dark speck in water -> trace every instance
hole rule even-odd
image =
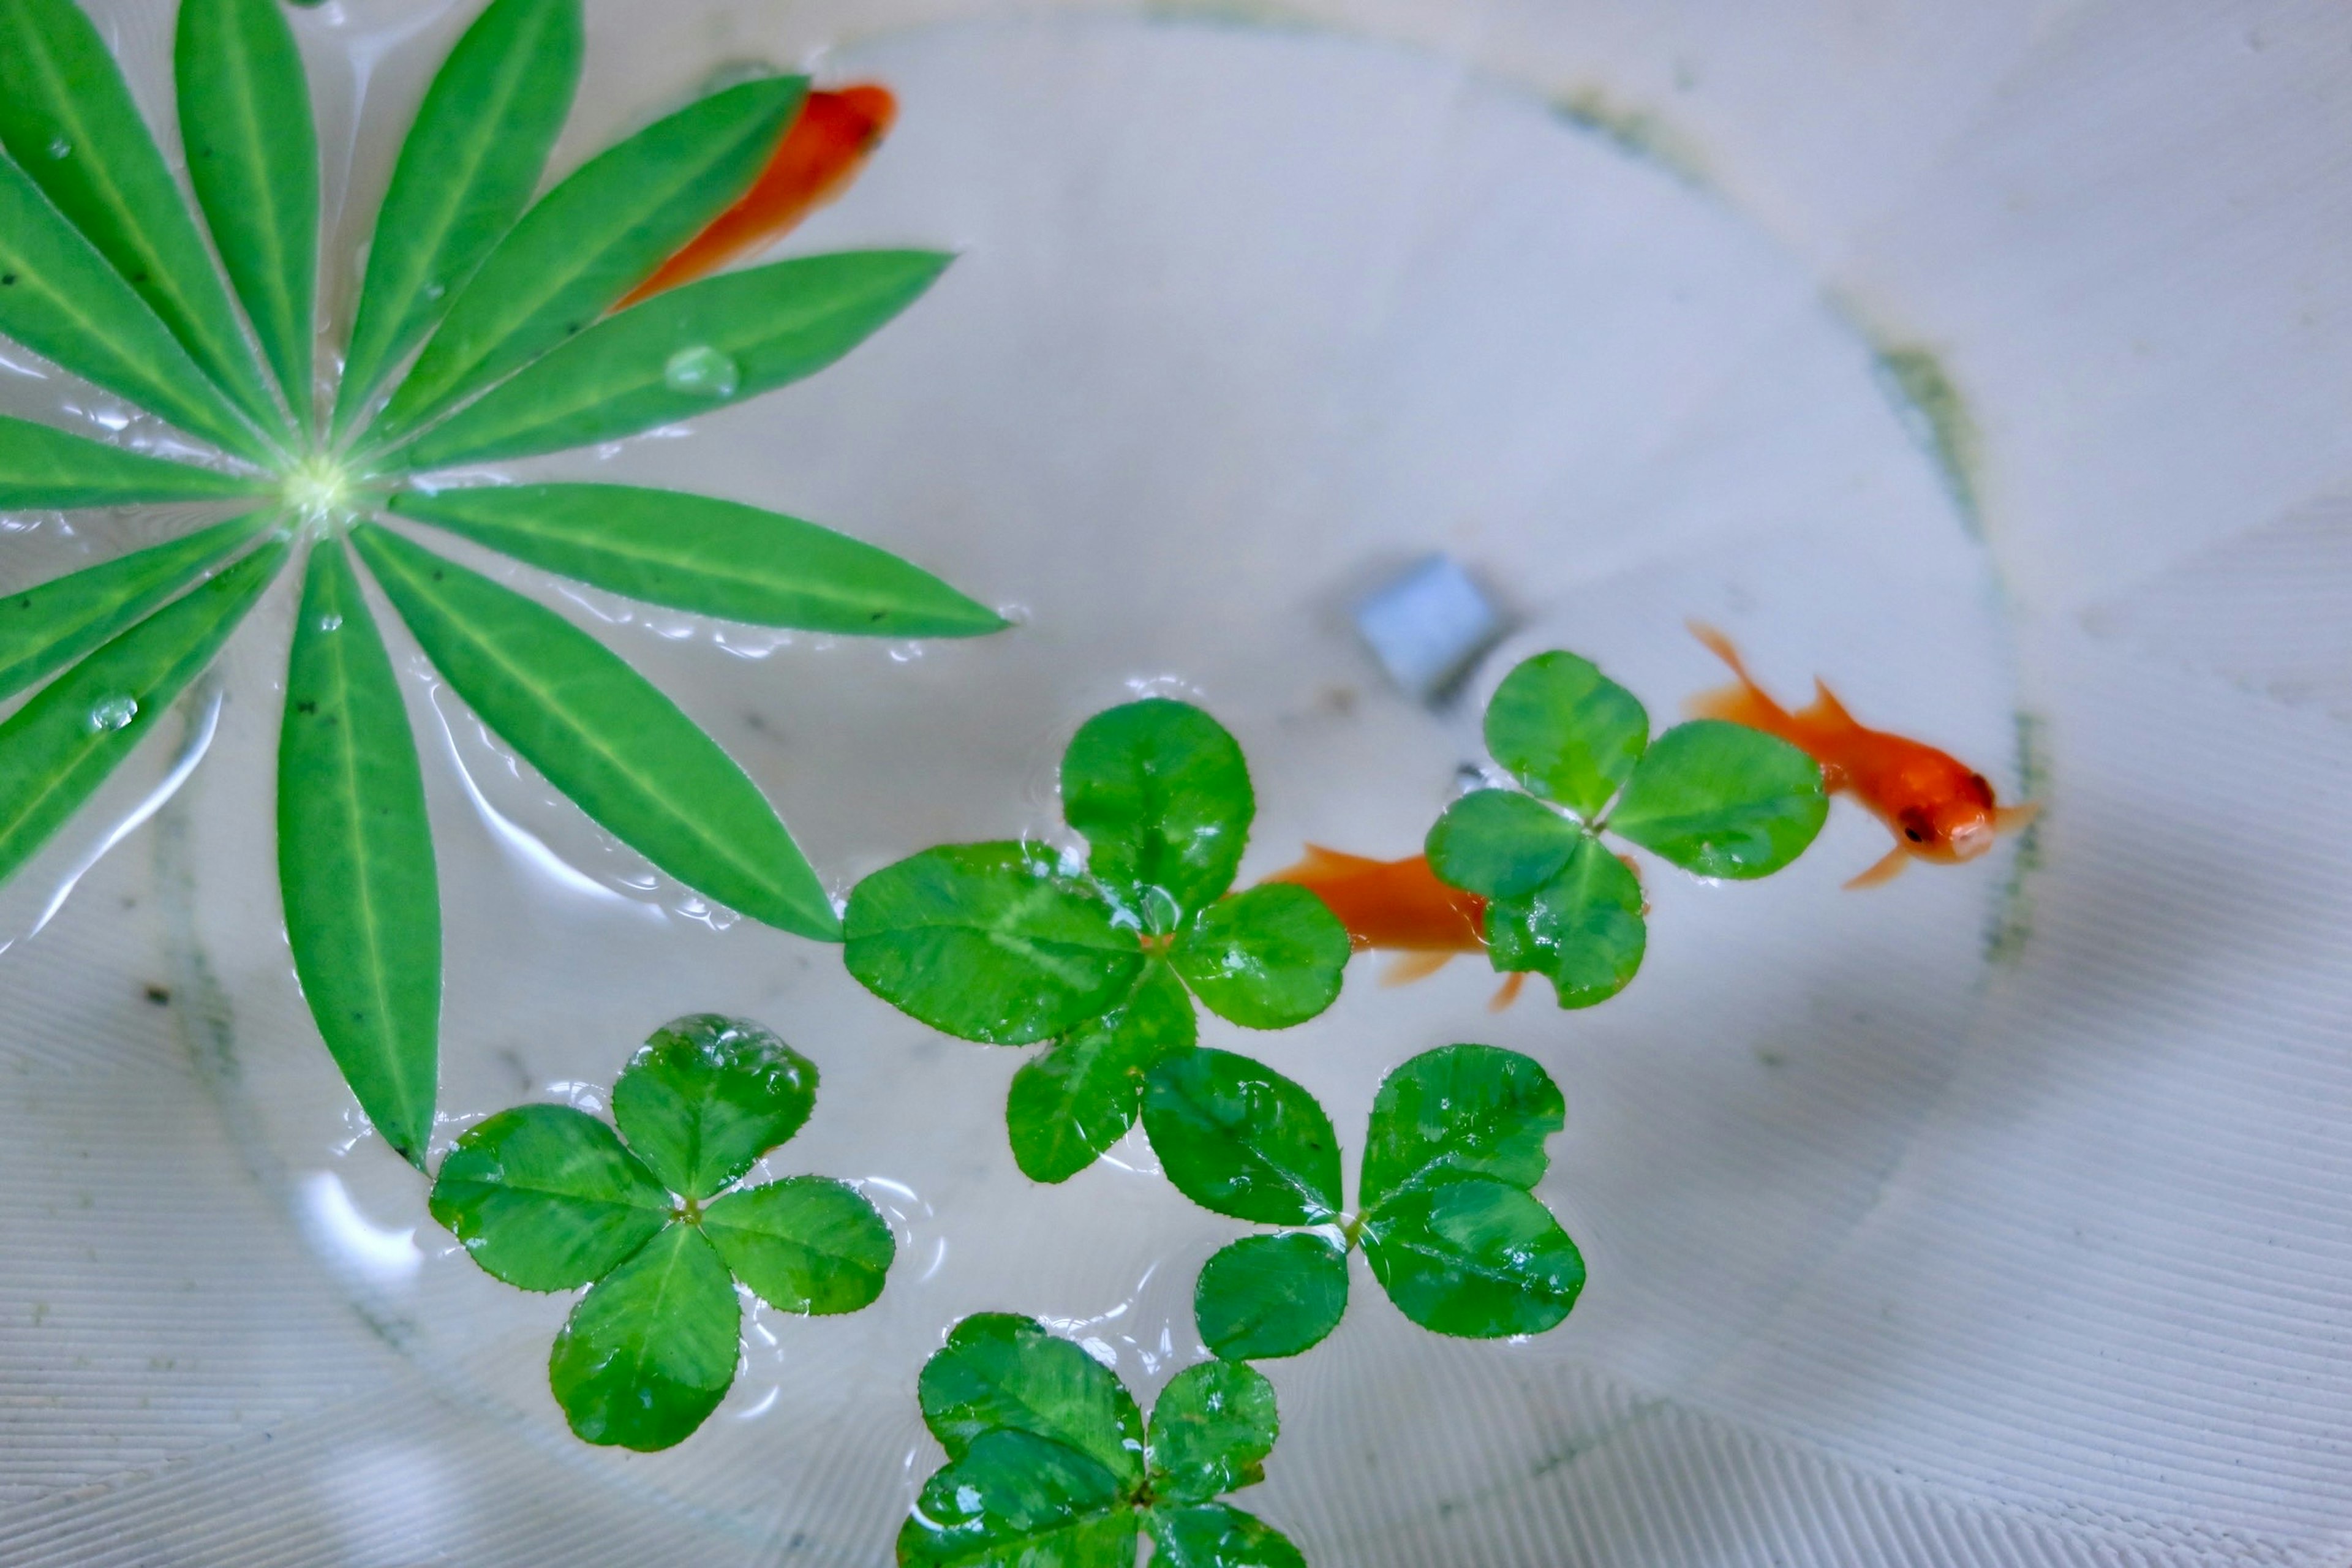
[[[143,995],[148,1002],[158,1006],[168,1006],[172,1000],[172,994],[168,987],[159,984],[151,984],[143,987]]]

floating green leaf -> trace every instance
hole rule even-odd
[[[1037,846],[1006,843],[936,847],[865,878],[851,894],[844,927],[846,967],[867,988],[928,1025],[961,1037],[998,1044],[1025,1044],[1061,1034],[1101,1015],[1131,989],[1144,962],[1133,932],[1114,925],[1111,910],[1089,885],[1061,874],[1055,856]]]
[[[1019,1430],[1068,1447],[1103,1467],[1123,1489],[1139,1485],[1144,1477],[1144,1434],[1140,1411],[1118,1378],[1076,1344],[1054,1335],[1029,1318],[987,1312],[965,1318],[955,1326],[942,1348],[925,1363],[917,1388],[924,1421],[952,1458],[962,1458],[985,1434],[1003,1429]]]
[[[1351,948],[1348,931],[1319,898],[1301,886],[1268,883],[1221,900],[1201,910],[1179,934],[1170,952],[1170,963],[1202,1002],[1218,1016],[1244,1026],[1264,1029],[1287,1028],[1321,1014],[1338,996]]]
[[[580,0],[493,0],[459,39],[428,88],[400,153],[379,213],[334,415],[335,434],[347,432],[387,374],[433,329],[478,268],[527,207],[576,90],[584,47]]]
[[[897,1561],[904,1568],[1129,1568],[1138,1556],[1136,1520],[1116,1476],[1080,1452],[1018,1427],[987,1430],[966,1451],[928,1479],[897,1541]]]
[[[1200,709],[1167,699],[1150,699],[1099,712],[1081,726],[1065,752],[1061,776],[1066,820],[1089,841],[1089,872],[1155,935],[1174,931],[1181,916],[1207,906],[1230,886],[1244,850],[1255,804],[1242,751],[1226,731]]]
[[[27,421],[0,416],[0,509],[69,509],[157,501],[186,501],[250,498],[277,489],[268,478],[241,476],[149,457]]]
[[[434,1219],[457,1237],[476,1262],[493,1277],[521,1289],[543,1291],[574,1289],[611,1272],[667,1225],[673,1208],[670,1194],[601,1121],[569,1106],[520,1106],[494,1115],[467,1131],[440,1163],[429,1205]]]
[[[1551,979],[1563,1009],[1593,1005],[1621,992],[1637,972],[1647,946],[1642,888],[1634,873],[1597,838],[1586,837],[1554,879],[1529,894],[1491,900],[1484,927],[1491,963],[1498,972],[1540,972]]]
[[[331,1054],[373,1124],[395,1152],[422,1168],[436,1107],[441,978],[438,887],[421,773],[399,686],[352,568],[341,544],[328,540],[313,548],[292,644],[278,751],[278,836],[279,870],[288,936],[303,991]]]
[[[400,466],[420,469],[516,458],[615,439],[692,416],[811,375],[844,355],[923,293],[951,258],[930,251],[869,251],[815,256],[721,275],[671,290],[586,329],[425,433],[395,457]]]
[[[772,1308],[814,1315],[840,1314],[860,1310],[879,1297],[896,1247],[887,1222],[854,1187],[824,1176],[803,1175],[729,1194],[714,1201],[703,1214],[702,1226],[736,1277]]]
[[[730,502],[622,486],[548,484],[401,492],[391,508],[550,571],[644,601],[732,620],[850,635],[903,637],[977,636],[1003,629],[1007,622],[939,579],[879,549],[801,520]]]
[[[1218,1360],[1188,1367],[1172,1378],[1155,1402],[1150,1424],[1149,1457],[1152,1496],[1161,1503],[1204,1503],[1223,1493],[1256,1484],[1264,1479],[1263,1463],[1276,1445],[1279,1427],[1275,1392],[1262,1374],[1235,1361]]]
[[[1509,790],[1481,789],[1454,801],[1428,833],[1426,853],[1433,870],[1444,881],[1490,899],[1526,896],[1556,877],[1588,837],[1582,829],[1532,796]]]
[[[1164,962],[1152,960],[1125,1003],[1076,1030],[1067,1039],[1025,1062],[1013,1079],[1006,1110],[1007,1129],[1017,1164],[1032,1180],[1058,1184],[1084,1170],[1126,1134],[1139,1115],[1144,1078],[1157,1062],[1194,1047],[1197,1028],[1190,998]]]
[[[1336,1216],[1340,1205],[1339,1149],[1328,1117],[1305,1088],[1251,1059],[1223,1051],[1197,1049],[1160,1064],[1147,1080],[1143,1114],[1147,1131],[1171,1181],[1197,1204],[1231,1217],[1276,1225],[1318,1225]]]
[[[739,1356],[740,1308],[726,1266],[709,1239],[696,1226],[672,1224],[590,1289],[572,1312],[551,1353],[550,1384],[575,1435],[588,1443],[651,1451],[672,1446],[692,1433],[721,1401],[734,1378]]]
[[[285,429],[201,237],[116,62],[92,23],[71,0],[0,0],[0,141],[16,162],[129,285],[214,383],[258,426],[274,432]]]
[[[1565,1125],[1564,1100],[1543,1067],[1524,1055],[1483,1045],[1458,1045],[1420,1054],[1391,1073],[1380,1086],[1370,1119],[1359,1202],[1370,1210],[1402,1189],[1453,1173],[1486,1175],[1520,1188],[1532,1188],[1547,1169],[1546,1142]]]
[[[767,161],[805,94],[804,78],[771,78],[741,84],[698,100],[592,158],[524,214],[463,289],[376,423],[381,436],[396,437],[588,328],[742,194]]]
[[[669,1189],[699,1202],[740,1179],[761,1155],[793,1138],[813,1112],[818,1083],[817,1068],[772,1031],[750,1020],[704,1014],[678,1018],[655,1031],[614,1085],[613,1117],[634,1150]]]
[[[189,681],[205,668],[286,561],[287,547],[281,541],[255,551],[204,584],[117,635],[38,691],[0,724],[0,880],[16,873],[145,737]]]
[[[1307,1568],[1302,1554],[1287,1538],[1249,1513],[1224,1504],[1214,1503],[1176,1508],[1155,1508],[1150,1516],[1150,1530],[1156,1548],[1154,1563],[1163,1568]]]
[[[189,176],[228,276],[299,426],[310,425],[313,395],[311,375],[320,214],[320,163],[309,89],[292,30],[274,0],[182,0],[174,47],[179,120]]]
[[[824,889],[765,799],[732,760],[665,696],[600,643],[549,609],[372,524],[352,532],[361,553],[436,668],[474,711],[584,812],[662,869],[738,910],[785,930],[821,940],[836,939],[839,928]]]
[[[1815,837],[1826,817],[1827,803],[1820,765],[1798,748],[1761,731],[1720,721],[1698,720],[1676,727],[1657,739],[1634,773],[1609,822],[1612,829],[1685,869],[1704,876],[1745,879],[1767,876],[1796,859]]]
[[[1584,1267],[1578,1249],[1546,1207],[1524,1189],[1486,1177],[1457,1175],[1416,1184],[1395,1194],[1368,1215],[1361,1233],[1368,1260],[1382,1287],[1407,1318],[1434,1331],[1463,1337],[1493,1338],[1542,1332],[1557,1325],[1570,1311],[1584,1282]]]
[[[1504,679],[1491,700],[1484,723],[1490,752],[1529,789],[1565,806],[1590,822],[1622,785],[1643,752],[1648,733],[1647,712],[1632,694],[1605,678],[1592,663],[1568,652],[1540,654],[1521,663]]]
[[[1346,1251],[1315,1230],[1243,1237],[1211,1258],[1195,1282],[1195,1321],[1202,1340],[1216,1355],[1232,1360],[1272,1359],[1297,1355],[1320,1342],[1339,1324],[1347,1305],[1349,1284]]]

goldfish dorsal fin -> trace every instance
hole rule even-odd
[[[1801,719],[1851,728],[1860,727],[1832,691],[1818,678],[1815,682],[1815,695],[1813,702],[1798,716]]]
[[[1843,886],[1848,889],[1859,889],[1879,886],[1892,880],[1907,868],[1912,858],[1906,848],[1898,842],[1887,854],[1867,869],[1846,881]]]
[[[1425,977],[1444,968],[1454,955],[1448,952],[1408,952],[1398,956],[1381,973],[1379,983],[1384,986],[1402,985]]]

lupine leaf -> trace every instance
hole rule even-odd
[[[613,1117],[632,1149],[671,1190],[698,1201],[707,1199],[740,1177],[761,1155],[790,1140],[805,1122],[814,1108],[819,1076],[815,1066],[757,1022],[706,1014],[680,1017],[656,1030],[613,1086]]]
[[[1547,1170],[1546,1141],[1564,1126],[1564,1100],[1557,1086],[1538,1063],[1525,1055],[1484,1045],[1457,1045],[1421,1053],[1390,1073],[1378,1090],[1370,1118],[1358,1202],[1370,1210],[1403,1187],[1448,1173],[1475,1173],[1531,1189]]]
[[[436,1101],[441,962],[438,887],[421,774],[400,686],[342,545],[330,539],[313,548],[292,643],[278,760],[278,855],[288,937],[306,999],[336,1062],[372,1122],[394,1150],[422,1168]]]
[[[990,1430],[927,1480],[897,1541],[896,1558],[901,1568],[1130,1568],[1137,1557],[1138,1522],[1116,1477],[1085,1454],[1024,1429]]]
[[[1193,1047],[1197,1026],[1191,999],[1164,962],[1153,960],[1124,1003],[1027,1062],[1015,1075],[1008,1095],[1006,1121],[1016,1164],[1033,1181],[1063,1182],[1088,1166],[1127,1133],[1139,1114],[1144,1077],[1158,1061]]]
[[[1445,882],[1489,898],[1524,896],[1547,883],[1563,868],[1587,834],[1532,796],[1510,790],[1481,789],[1454,802],[1431,829],[1425,845],[1432,869]]]
[[[285,562],[288,547],[282,541],[257,549],[206,583],[114,637],[37,692],[0,725],[0,882],[14,875],[147,735],[180,692],[204,669]]]
[[[658,867],[705,894],[767,923],[819,940],[836,940],[840,930],[824,889],[765,799],[736,763],[677,706],[599,642],[546,607],[372,524],[352,533],[363,558],[434,664],[472,710],[585,813]]]
[[[1584,1283],[1585,1269],[1579,1251],[1551,1214],[1531,1193],[1484,1176],[1456,1175],[1408,1186],[1369,1212],[1361,1233],[1368,1261],[1381,1285],[1405,1317],[1434,1331],[1473,1339],[1544,1332],[1566,1318]]]
[[[735,1276],[769,1305],[781,1310],[823,1315],[856,1312],[879,1297],[895,1251],[894,1238],[884,1218],[856,1188],[828,1177],[803,1175],[730,1193],[709,1205],[701,1225]]]
[[[439,321],[465,284],[528,205],[575,93],[584,47],[580,0],[493,0],[452,48],[425,95],[398,156],[376,223],[334,416],[335,433],[347,432],[387,374]]]
[[[1498,687],[1485,715],[1485,733],[1490,752],[1530,790],[1568,808],[1590,822],[1621,787],[1643,752],[1649,731],[1646,711],[1632,694],[1606,678],[1590,661],[1564,651],[1538,654],[1517,667]]]
[[[1307,1568],[1303,1556],[1286,1536],[1245,1511],[1219,1502],[1172,1508],[1153,1508],[1148,1523],[1155,1546],[1154,1564],[1161,1568]]]
[[[572,1289],[610,1273],[659,1231],[671,1216],[672,1195],[602,1121],[572,1107],[534,1103],[500,1111],[466,1131],[437,1169],[430,1203],[432,1216],[458,1238],[477,1263],[495,1278],[521,1289],[544,1291]]]
[[[1193,1202],[1228,1216],[1266,1224],[1317,1225],[1335,1217],[1341,1203],[1339,1145],[1327,1115],[1305,1088],[1249,1058],[1221,1051],[1198,1049],[1161,1063],[1147,1081],[1143,1113],[1148,1135],[1171,1181]]]
[[[845,355],[925,290],[951,258],[928,251],[869,251],[814,256],[722,275],[674,289],[588,328],[424,434],[394,458],[400,466],[419,469],[522,457],[616,439],[748,398],[814,374]]]
[[[0,0],[0,144],[146,304],[229,400],[265,430],[285,428],[195,225],[115,61],[96,28],[73,0]]]
[[[83,379],[121,396],[185,431],[256,462],[267,462],[269,451],[254,429],[135,292],[14,163],[0,158],[0,332]]]
[[[1236,1361],[1217,1360],[1185,1368],[1164,1387],[1154,1405],[1148,1431],[1152,1495],[1161,1502],[1199,1503],[1264,1480],[1263,1462],[1274,1448],[1280,1429],[1274,1389],[1262,1374]]]
[[[696,1226],[673,1223],[590,1289],[576,1305],[551,1349],[549,1382],[575,1435],[588,1443],[648,1451],[669,1447],[691,1434],[720,1402],[734,1379],[740,1353],[740,1310],[729,1272],[712,1244]]]
[[[943,1347],[927,1361],[919,1378],[919,1399],[926,1424],[953,1458],[961,1458],[990,1431],[1013,1428],[1066,1446],[1103,1467],[1122,1488],[1139,1485],[1144,1477],[1143,1418],[1121,1380],[1076,1344],[1051,1333],[1033,1320],[1008,1314],[982,1313],[964,1318],[950,1332]]]
[[[27,421],[0,416],[0,510],[81,508],[160,501],[186,501],[248,498],[276,489],[275,481],[265,476],[241,476],[153,458]]]
[[[1174,931],[1182,916],[1208,905],[1231,887],[1255,811],[1254,794],[1241,749],[1227,731],[1201,709],[1168,699],[1149,699],[1098,712],[1079,728],[1064,754],[1061,778],[1066,820],[1089,841],[1089,871],[1155,935]]]
[[[274,518],[270,512],[257,512],[9,594],[0,600],[0,700],[5,700],[70,663],[145,616],[247,542]]]
[[[1007,622],[935,577],[892,554],[814,524],[749,506],[663,490],[609,485],[543,484],[401,492],[390,503],[395,512],[436,525],[549,571],[642,601],[738,621],[852,635],[901,637],[975,636],[1003,629]]]
[[[1244,1237],[1213,1254],[1197,1279],[1194,1298],[1196,1324],[1203,1341],[1215,1354],[1232,1361],[1294,1356],[1321,1342],[1339,1324],[1347,1305],[1349,1285],[1346,1252],[1322,1235],[1307,1230]]]
[[[852,892],[845,920],[845,963],[852,974],[875,994],[935,1029],[983,1043],[1019,1045],[1061,1035],[1105,1013],[1133,986],[1145,960],[1133,931],[1114,924],[1112,910],[1088,884],[1062,876],[1053,852],[1027,844],[1007,842],[934,847],[885,868],[862,880]]]
[[[1609,821],[1610,828],[1683,868],[1703,876],[1744,879],[1767,876],[1796,859],[1816,837],[1828,813],[1820,764],[1799,749],[1769,734],[1724,721],[1698,720],[1680,725],[1658,738],[1634,773]]]
[[[1220,1016],[1249,1028],[1287,1028],[1321,1014],[1338,996],[1351,948],[1347,930],[1321,900],[1303,887],[1271,882],[1223,899],[1204,908],[1179,934],[1170,952],[1170,963],[1202,1002]]]
[[[570,175],[529,210],[475,272],[380,416],[374,428],[386,438],[414,427],[589,327],[749,187],[776,145],[805,92],[804,78],[771,78],[742,84],[704,98],[600,153]]]
[[[312,350],[320,219],[320,163],[308,84],[292,31],[275,0],[182,0],[174,45],[179,121],[190,179],[227,273],[298,425],[307,428],[312,417]]]
[[[1539,972],[1551,978],[1562,1008],[1590,1007],[1620,993],[1637,973],[1647,945],[1642,888],[1633,872],[1598,839],[1584,835],[1561,871],[1529,895],[1491,900],[1484,921],[1489,961],[1498,972]]]

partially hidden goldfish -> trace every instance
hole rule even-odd
[[[1342,922],[1356,951],[1376,950],[1402,954],[1382,974],[1383,984],[1401,984],[1440,970],[1456,954],[1484,952],[1485,899],[1439,880],[1423,855],[1387,862],[1347,854],[1309,844],[1303,859],[1265,879],[1301,886],[1317,895]],[[1498,1011],[1515,1000],[1526,975],[1510,974],[1490,1005]]]
[[[896,120],[896,100],[887,88],[871,83],[810,92],[765,168],[745,194],[620,302],[619,310],[710,273],[748,252],[772,243],[846,188]]]
[[[1736,683],[1701,695],[1688,705],[1693,715],[1726,720],[1770,733],[1800,748],[1820,763],[1827,790],[1850,793],[1895,834],[1895,844],[1883,858],[1844,884],[1849,888],[1872,887],[1891,879],[1915,860],[1958,864],[1985,853],[1999,836],[2023,826],[2039,812],[2038,804],[2000,806],[1988,779],[1951,755],[1918,741],[1862,726],[1818,679],[1813,703],[1791,713],[1757,685],[1730,639],[1713,627],[1693,620],[1689,629],[1735,673]]]

